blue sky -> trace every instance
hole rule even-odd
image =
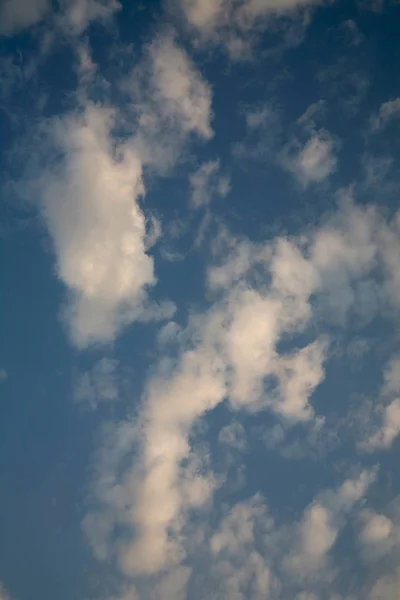
[[[399,351],[400,269],[399,155],[400,97],[400,8],[396,2],[296,0],[167,0],[156,2],[90,0],[0,0],[1,265],[0,410],[0,600],[397,600],[400,596],[400,482],[397,472],[400,425],[400,355]]]

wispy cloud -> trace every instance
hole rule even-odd
[[[273,23],[272,27],[281,28],[282,37],[288,45],[295,45],[301,40],[301,36],[295,35],[290,25],[290,19],[305,23],[307,22],[307,11],[318,3],[307,0],[296,0],[261,2],[257,0],[247,0],[239,4],[233,0],[180,0],[179,7],[190,30],[196,34],[199,43],[217,44],[222,46],[233,60],[247,60],[252,56],[254,47],[259,37],[260,32],[266,29]]]
[[[230,186],[229,177],[220,174],[220,165],[218,160],[213,161],[209,161],[200,166],[199,169],[192,174],[189,179],[191,190],[191,204],[193,208],[198,208],[206,206],[211,202],[214,196],[225,197],[229,192]]]
[[[11,36],[38,24],[47,17],[53,18],[52,27],[60,28],[65,33],[79,35],[84,32],[91,23],[97,21],[106,22],[121,6],[117,0],[61,0],[54,13],[53,6],[50,0],[4,0],[0,8],[0,35]]]
[[[328,132],[321,130],[315,132],[307,141],[303,147],[299,146],[295,142],[285,149],[282,155],[282,162],[283,166],[293,173],[298,180],[304,185],[321,182],[331,175],[336,170],[337,160],[335,153],[335,145],[333,140]]]
[[[117,371],[118,367],[118,363],[115,359],[105,358],[101,358],[94,366],[91,370],[80,374],[76,378],[74,384],[74,400],[87,406],[93,410],[101,402],[113,402],[119,399],[119,380]]]
[[[396,98],[396,99],[385,102],[380,107],[377,115],[371,118],[371,128],[373,132],[381,131],[386,128],[391,121],[395,119],[400,117],[400,98]]]

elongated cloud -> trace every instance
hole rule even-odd
[[[73,35],[81,35],[92,22],[106,22],[121,6],[117,0],[61,0],[54,15],[55,19],[51,26],[55,28],[60,27],[63,31]],[[39,23],[52,13],[53,6],[50,0],[4,0],[0,7],[0,35],[11,36],[27,29]]]
[[[113,111],[89,105],[82,116],[71,116],[57,124],[54,133],[59,148],[63,150],[65,157],[61,168],[50,174],[41,174],[42,210],[48,228],[52,235],[57,259],[59,277],[71,291],[71,298],[66,314],[73,340],[79,347],[98,340],[112,340],[116,332],[135,317],[135,310],[142,305],[145,298],[145,287],[155,283],[153,261],[145,252],[144,241],[146,226],[144,215],[136,201],[144,192],[141,176],[142,169],[139,157],[126,147],[120,149],[120,157],[117,161],[113,156],[111,133],[115,116]]]
[[[318,3],[311,0],[246,0],[240,3],[233,0],[179,0],[179,7],[188,25],[198,36],[201,42],[215,43],[224,46],[233,60],[249,58],[258,33],[267,28],[271,19],[297,16],[300,11],[311,7]]]

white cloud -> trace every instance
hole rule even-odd
[[[373,131],[379,131],[387,127],[390,122],[400,116],[400,98],[396,98],[396,99],[388,101],[382,104],[377,115],[371,119],[371,127]]]
[[[103,556],[115,551],[120,569],[128,576],[144,574],[152,578],[175,569],[191,556],[193,539],[185,536],[191,516],[210,507],[215,489],[225,483],[213,474],[207,449],[199,451],[193,431],[200,419],[224,401],[229,402],[231,410],[255,412],[265,410],[283,422],[282,435],[297,423],[317,432],[318,444],[324,436],[324,421],[312,404],[313,393],[325,378],[324,363],[327,358],[330,324],[345,328],[351,315],[354,328],[359,314],[363,312],[360,284],[374,279],[378,265],[384,265],[391,246],[397,244],[397,221],[385,222],[374,207],[358,207],[348,198],[343,200],[338,211],[324,220],[322,225],[296,238],[279,237],[264,244],[236,240],[223,230],[213,245],[215,263],[208,271],[209,308],[202,313],[192,315],[186,328],[168,325],[160,337],[161,356],[146,385],[140,418],[132,427],[130,451],[137,457],[122,479],[101,477],[107,484],[96,494],[100,510],[91,514],[89,532],[93,544],[103,549]],[[362,501],[375,476],[374,471],[364,471],[357,477],[348,479],[339,488],[317,495],[297,523],[280,531],[278,549],[291,582],[304,581],[305,589],[295,589],[295,593],[315,593],[314,582],[329,581],[334,574],[331,551],[356,506]],[[255,556],[249,548],[245,558],[252,556],[247,572],[223,558],[218,562],[219,576],[226,575],[221,599],[236,593],[244,596],[256,564],[265,572],[266,558],[257,548]],[[395,300],[385,281],[394,279],[396,266],[393,261],[384,273],[386,280],[380,283],[379,306],[386,307]],[[110,544],[111,534],[116,524],[124,524],[136,534],[117,544]],[[215,538],[212,546],[216,552],[233,552],[235,543],[223,535]],[[395,368],[385,378],[385,394],[394,393],[398,380]],[[295,347],[285,344],[299,334],[304,341]],[[251,541],[251,527],[246,529],[244,520],[244,533],[237,534]],[[290,536],[290,544],[282,554],[281,546]],[[322,335],[310,338],[315,326]],[[236,441],[229,431],[223,439]],[[262,595],[268,587],[265,580]],[[268,585],[275,581],[271,574]]]
[[[335,543],[340,532],[346,522],[346,517],[356,504],[363,499],[368,488],[375,479],[375,471],[362,471],[358,478],[346,480],[337,490],[323,493],[315,500],[305,512],[298,526],[297,535],[294,546],[289,556],[284,559],[284,566],[294,577],[307,578],[310,574],[314,577],[319,576],[329,567],[328,563],[329,553]]]
[[[147,55],[140,65],[134,69],[131,76],[124,84],[135,100],[135,116],[139,112],[138,129],[135,138],[135,144],[139,151],[144,163],[164,171],[173,166],[186,142],[194,134],[207,141],[214,135],[211,126],[211,89],[187,54],[176,42],[173,35],[167,34],[155,39],[147,48]]]
[[[0,368],[0,383],[1,383],[5,382],[8,378],[8,374],[6,370],[4,368]]]
[[[75,381],[74,392],[74,401],[86,404],[93,409],[101,402],[109,402],[116,401],[119,396],[119,389],[117,371],[118,363],[115,359],[102,358],[91,370],[79,375]]]
[[[244,142],[237,143],[234,149],[236,157],[246,161],[249,157],[257,160],[268,161],[279,166],[293,175],[304,187],[324,181],[336,171],[338,160],[337,156],[340,145],[338,140],[328,131],[323,126],[325,114],[325,104],[322,100],[310,105],[305,111],[293,124],[290,131],[284,124],[281,113],[281,109],[270,105],[257,105],[244,111],[247,128],[247,136]]]
[[[46,15],[50,9],[51,5],[50,0],[4,0],[0,7],[0,34],[5,35],[13,35],[41,21]]]
[[[269,123],[271,119],[275,119],[276,117],[275,113],[267,106],[263,106],[255,109],[246,111],[245,116],[247,127],[250,129],[257,129],[263,127]]]
[[[363,518],[363,528],[360,535],[361,541],[366,545],[374,545],[382,543],[388,539],[393,529],[393,525],[390,519],[384,515],[376,514],[372,511],[365,511],[362,516]]]
[[[299,17],[302,10],[312,7],[316,2],[305,0],[246,0],[238,4],[235,0],[180,0],[179,7],[190,29],[197,34],[200,42],[209,42],[222,45],[233,60],[239,60],[248,59],[252,54],[252,50],[257,38],[258,33],[267,27],[271,20],[275,19],[274,23],[275,27],[284,24],[278,19]],[[289,24],[285,22],[282,30],[282,36],[288,43],[291,35]],[[292,43],[297,36],[293,36]]]
[[[294,174],[301,183],[306,186],[312,183],[317,183],[326,179],[336,170],[337,160],[335,153],[335,143],[329,133],[323,130],[318,130],[313,133],[303,147],[298,147],[297,141],[294,145],[294,150],[292,144],[284,149],[281,159],[283,166]]]
[[[127,124],[127,115],[121,110],[92,103],[86,97],[86,87],[96,75],[95,67],[85,59],[81,71],[80,106],[75,111],[44,125],[46,146],[41,139],[42,161],[39,166],[40,175],[27,180],[24,193],[31,194],[34,188],[40,200],[41,211],[52,239],[57,261],[57,274],[68,289],[69,299],[64,314],[73,343],[80,347],[99,342],[111,342],[123,327],[137,320],[170,317],[174,309],[170,302],[156,307],[148,301],[147,290],[156,283],[153,259],[146,251],[155,240],[149,233],[147,222],[139,200],[145,193],[142,175],[144,166],[160,169],[171,168],[192,134],[208,139],[211,135],[211,91],[183,50],[176,45],[172,37],[167,35],[150,44],[144,57],[133,73],[128,90],[131,96],[135,114],[134,131],[120,138],[114,136],[116,127]],[[139,90],[135,85],[143,83]]]
[[[231,507],[212,531],[209,538],[209,554],[205,579],[217,600],[227,600],[232,597],[258,599],[273,598],[311,600],[322,598],[333,600],[345,600],[332,592],[335,574],[332,550],[345,526],[355,517],[357,507],[363,503],[369,487],[374,481],[375,471],[361,471],[358,477],[345,480],[337,489],[329,489],[319,493],[303,511],[299,520],[286,519],[284,523],[274,520],[260,493]],[[202,595],[209,590],[201,588]]]
[[[59,27],[64,31],[75,36],[83,33],[91,23],[97,21],[106,22],[121,6],[117,0],[62,0],[58,10],[54,15],[55,19],[52,25],[53,29]],[[39,23],[52,12],[52,4],[50,0],[3,0],[0,9],[0,35],[14,35]]]
[[[233,506],[212,535],[209,542],[210,560],[210,589],[218,600],[227,600],[231,598],[261,600],[269,598],[270,593],[275,587],[275,583],[268,560],[263,554],[262,540],[264,536],[273,534],[274,523],[269,514],[262,497],[258,494],[248,500]]]
[[[72,35],[79,35],[85,31],[92,22],[105,22],[110,19],[116,11],[121,10],[121,4],[116,0],[64,0],[62,3],[62,11],[59,23],[62,28]]]
[[[52,133],[57,150],[64,154],[63,164],[41,174],[39,183],[42,213],[53,240],[59,277],[70,290],[71,297],[66,312],[71,338],[76,345],[82,347],[97,341],[111,341],[122,327],[140,316],[146,299],[145,287],[155,284],[153,259],[145,253],[144,241],[146,234],[145,218],[137,200],[144,192],[141,160],[130,148],[123,144],[115,157],[111,133],[115,120],[115,111],[88,105],[83,114],[69,116],[56,123]]]
[[[135,539],[121,548],[119,559],[122,570],[128,574],[139,573],[156,573],[177,563],[183,550],[180,535],[187,511],[200,508],[208,502],[217,482],[207,470],[191,469],[197,460],[189,443],[189,433],[196,420],[219,404],[228,396],[234,407],[255,410],[261,405],[268,406],[261,384],[264,376],[270,373],[283,382],[282,393],[277,391],[272,405],[273,409],[291,420],[311,418],[312,412],[305,409],[309,397],[321,378],[319,351],[315,352],[318,346],[307,348],[287,357],[288,364],[280,364],[275,355],[275,347],[283,331],[302,327],[305,321],[303,294],[307,294],[303,281],[299,280],[300,292],[290,281],[290,271],[276,279],[274,289],[282,295],[275,298],[256,290],[246,289],[242,283],[230,283],[226,296],[207,313],[194,318],[184,338],[195,341],[194,347],[187,349],[183,347],[178,362],[168,367],[168,361],[160,360],[160,373],[149,381],[144,399],[143,414],[143,436],[139,462],[129,475],[124,486],[125,494],[131,494],[131,509],[125,517],[136,531]],[[294,402],[289,392],[290,385],[296,398]],[[159,504],[159,497],[164,498],[162,511]]]
[[[396,600],[399,598],[400,590],[400,567],[398,567],[393,573],[382,577],[376,582],[371,590],[368,595],[368,600]]]
[[[191,188],[191,206],[194,208],[199,208],[208,205],[214,196],[219,196],[224,197],[228,194],[230,187],[229,178],[219,174],[220,165],[218,160],[215,161],[209,161],[205,163],[196,171],[190,176],[189,180]]]
[[[218,278],[212,270],[209,278],[213,286],[223,281],[226,291],[205,314],[193,318],[185,334],[178,334],[183,344],[178,362],[170,363],[167,358],[160,361],[159,373],[149,381],[145,395],[142,415],[143,433],[139,462],[129,475],[123,488],[130,499],[131,510],[124,517],[138,533],[132,542],[123,546],[120,553],[120,564],[125,573],[155,573],[178,562],[182,550],[180,533],[186,512],[207,503],[216,483],[207,469],[187,478],[196,459],[189,443],[189,433],[194,423],[206,412],[211,410],[227,397],[234,408],[255,411],[262,407],[268,408],[292,422],[314,419],[309,400],[314,390],[322,381],[326,345],[324,340],[318,340],[289,354],[278,355],[276,348],[282,335],[304,330],[311,316],[309,301],[311,295],[317,291],[321,279],[314,264],[305,258],[300,250],[287,240],[279,240],[268,249],[245,246],[245,253],[235,244],[224,266],[218,267]],[[253,285],[249,285],[249,277],[257,264],[265,271],[265,277]],[[273,392],[264,390],[263,381],[269,375],[276,383]],[[337,251],[341,257],[343,251],[340,245],[336,250],[330,250],[330,261],[335,262]],[[163,511],[159,506],[159,497],[164,497]],[[323,260],[323,255],[318,253],[318,261]],[[189,466],[181,467],[187,461]]]
[[[392,600],[398,597],[400,589],[399,567],[400,555],[400,524],[399,497],[391,498],[388,505],[383,507],[382,512],[377,512],[370,508],[362,510],[360,516],[360,525],[358,541],[362,559],[371,574],[370,580],[374,583],[369,585],[368,593],[363,596],[371,600],[385,599]]]
[[[388,449],[400,432],[400,359],[396,357],[391,359],[384,372],[384,379],[380,395],[380,402],[378,405],[378,413],[380,413],[381,425],[375,428],[375,431],[361,443],[361,448],[367,451],[373,451],[381,449]]]
[[[235,421],[230,424],[222,428],[218,436],[218,440],[220,444],[224,444],[230,447],[239,451],[245,451],[247,447],[246,434],[244,427],[238,422]]]
[[[0,581],[0,600],[10,600],[10,597],[6,591],[2,583]]]
[[[366,446],[368,450],[385,449],[389,448],[397,436],[400,432],[400,398],[392,401],[389,405],[384,408],[383,412],[382,425],[375,434],[374,433],[368,441]]]

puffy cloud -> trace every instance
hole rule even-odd
[[[273,522],[260,495],[257,495],[247,501],[235,505],[223,519],[219,526],[210,539],[211,576],[212,586],[217,600],[227,600],[233,597],[243,600],[247,597],[257,600],[268,598],[275,584],[268,560],[262,553],[262,541],[258,538],[273,531]]]
[[[2,383],[6,381],[8,377],[8,373],[7,372],[4,368],[0,368],[0,383]]]
[[[363,596],[371,600],[377,600],[381,598],[392,600],[397,597],[400,590],[399,568],[400,552],[400,527],[399,496],[389,501],[388,506],[383,506],[381,511],[377,512],[369,507],[361,511],[359,519],[360,524],[358,540],[361,557],[371,574],[368,592]]]
[[[227,195],[230,187],[229,178],[226,177],[219,174],[220,165],[218,160],[204,163],[201,167],[190,176],[189,180],[191,188],[191,206],[194,208],[198,208],[209,205],[214,195],[223,197]]]
[[[371,450],[382,448],[382,449],[389,448],[392,443],[399,433],[400,431],[400,399],[396,399],[387,406],[385,408],[383,412],[383,423],[381,427],[368,441],[368,448]]]
[[[379,579],[373,586],[368,596],[368,600],[395,600],[399,597],[400,591],[400,568],[397,568],[395,572],[389,575],[384,576]]]
[[[178,562],[183,551],[180,535],[186,512],[205,506],[217,483],[207,468],[197,468],[198,458],[189,441],[189,434],[194,423],[228,397],[234,407],[255,410],[261,406],[271,406],[273,410],[292,420],[312,418],[312,410],[306,407],[309,397],[322,378],[321,363],[323,359],[322,346],[312,345],[280,359],[276,354],[276,344],[284,331],[303,326],[307,318],[303,306],[309,290],[305,289],[303,281],[299,282],[300,292],[290,282],[291,270],[283,273],[274,265],[279,276],[274,281],[275,297],[259,290],[244,288],[244,281],[231,283],[231,287],[223,298],[215,304],[209,312],[195,317],[183,339],[192,340],[188,348],[184,342],[177,363],[161,360],[158,374],[150,379],[145,393],[142,416],[143,435],[140,446],[140,460],[128,475],[123,488],[131,507],[125,517],[137,533],[131,543],[121,546],[119,558],[121,568],[127,573],[155,573]],[[265,396],[262,385],[263,378],[269,374],[274,375],[280,384],[270,400]],[[159,497],[164,498],[162,511],[159,504]],[[113,506],[113,494],[111,490],[108,495]],[[279,251],[275,260],[279,262]]]
[[[5,35],[13,35],[41,21],[50,9],[51,5],[50,0],[4,0],[0,7],[0,34]]]
[[[374,545],[379,544],[387,540],[391,533],[393,528],[393,525],[390,519],[384,515],[376,514],[371,511],[365,511],[363,515],[363,528],[360,535],[360,538],[363,543],[367,545]]]
[[[296,577],[307,578],[310,574],[314,577],[321,574],[328,566],[327,562],[329,553],[346,521],[346,517],[356,504],[363,499],[368,488],[375,479],[375,472],[364,471],[355,479],[348,479],[335,491],[325,492],[318,497],[305,512],[301,521],[298,526],[296,542],[289,556],[285,558],[284,565],[288,572]]]
[[[359,476],[345,480],[337,489],[329,489],[318,494],[304,510],[298,521],[287,519],[282,523],[273,519],[263,497],[259,494],[230,508],[210,535],[207,579],[215,597],[219,599],[237,598],[291,598],[312,600],[320,598],[341,599],[340,595],[330,594],[335,576],[332,550],[344,528],[356,514],[356,509],[364,500],[369,487],[374,482],[374,471],[361,471]]]
[[[115,111],[88,105],[83,114],[69,116],[56,123],[52,133],[58,151],[64,154],[63,162],[52,170],[42,172],[39,181],[42,214],[53,240],[59,277],[70,291],[70,299],[65,315],[73,342],[81,348],[92,342],[112,340],[121,327],[139,316],[146,298],[146,287],[155,283],[153,260],[145,251],[146,220],[137,200],[144,192],[141,161],[137,154],[125,145],[120,146],[118,159],[114,153],[111,132],[115,122]]]
[[[169,302],[158,307],[148,301],[147,290],[156,283],[153,259],[147,252],[150,239],[145,215],[140,205],[140,199],[145,193],[142,175],[144,166],[160,169],[171,168],[190,135],[195,134],[207,139],[211,136],[211,91],[183,50],[176,45],[172,37],[168,35],[149,45],[147,53],[132,75],[128,89],[131,100],[128,107],[117,108],[95,105],[86,98],[86,87],[96,75],[94,64],[85,59],[81,65],[81,105],[74,111],[45,125],[42,161],[33,176],[29,176],[25,186],[27,194],[35,189],[43,217],[52,239],[57,262],[57,274],[68,290],[69,298],[64,314],[72,341],[80,348],[96,342],[110,342],[124,326],[136,320],[170,317],[174,309]],[[121,137],[115,136],[115,129],[127,123],[124,108],[130,113],[135,108],[134,130]],[[146,77],[146,83],[138,90],[134,86]]]
[[[129,498],[129,509],[121,518],[131,525],[136,533],[132,541],[122,546],[119,553],[120,567],[127,573],[155,573],[178,562],[183,551],[180,535],[187,512],[206,505],[217,483],[206,466],[198,467],[199,459],[189,440],[189,434],[195,422],[227,398],[234,409],[255,411],[267,408],[290,422],[313,420],[314,412],[310,402],[311,395],[324,378],[323,366],[327,347],[325,339],[319,339],[288,353],[278,353],[277,346],[283,336],[304,331],[312,316],[310,298],[325,286],[335,285],[335,279],[324,282],[322,275],[335,266],[356,277],[368,261],[368,254],[355,252],[353,246],[364,239],[353,234],[346,247],[346,232],[332,226],[317,232],[310,245],[309,259],[295,243],[281,238],[265,248],[234,243],[224,263],[210,270],[209,283],[217,299],[209,310],[192,318],[185,333],[168,328],[180,349],[177,359],[168,359],[170,337],[166,348],[167,356],[160,360],[158,369],[148,382],[143,400],[139,460],[127,476],[118,493]],[[252,274],[255,268],[261,269],[262,277],[252,281]],[[107,495],[112,507],[116,500],[111,489]],[[321,245],[325,239],[336,239],[335,244]],[[162,511],[159,505],[160,496],[164,499]],[[220,283],[226,288],[221,296]],[[264,386],[269,377],[272,386]]]
[[[389,363],[384,373],[384,380],[380,396],[380,402],[378,406],[378,411],[381,416],[381,426],[375,427],[375,431],[361,443],[361,448],[367,451],[374,451],[380,449],[388,449],[400,432],[400,398],[398,397],[400,392],[400,361],[398,357],[394,357]]]

